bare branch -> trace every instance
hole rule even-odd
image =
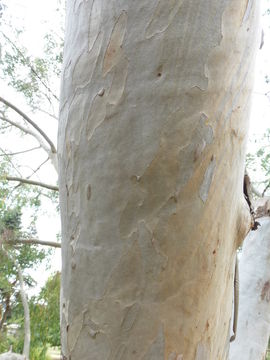
[[[36,106],[32,108],[35,110],[37,110],[43,113],[44,113],[52,118],[57,121],[59,120],[58,117],[51,113],[47,111]]]
[[[18,108],[14,105],[5,99],[1,97],[0,96],[0,101],[12,109],[16,112],[21,116],[22,116],[25,121],[26,121],[39,132],[39,133],[46,141],[50,146],[52,153],[56,153],[56,148],[51,140],[41,128],[32,120],[23,112]]]
[[[41,146],[36,146],[38,147],[34,147],[30,149],[20,151],[12,153],[6,153],[0,154],[0,158],[2,156],[13,156],[26,153],[36,150],[41,148]]]
[[[30,184],[28,185],[33,185],[45,188],[56,191],[60,191],[59,190],[58,186],[47,184],[45,183],[32,180],[23,178],[8,176],[7,176],[0,178],[0,179],[5,180],[12,181],[16,181],[21,183]]]
[[[43,165],[50,160],[49,157],[44,161],[34,170],[33,171],[31,175],[26,177],[28,178],[27,179],[31,178],[34,174],[38,172]]]
[[[49,154],[50,154],[50,148],[46,145],[41,137],[37,133],[33,131],[29,128],[18,123],[5,117],[0,116],[0,119],[7,122],[13,126],[14,126],[22,131],[26,134],[33,136],[39,143],[42,148]]]
[[[13,168],[19,175],[21,177],[22,175],[19,170],[13,163],[13,161],[9,158],[7,154],[4,150],[4,149],[0,147],[0,149],[5,157],[6,156],[7,156],[7,160]]]
[[[268,190],[270,186],[269,182],[268,184],[265,188],[262,193],[262,197],[264,197],[267,190]]]
[[[49,241],[45,241],[37,239],[17,239],[13,240],[6,240],[5,243],[10,244],[21,244],[38,245],[48,246],[50,247],[61,248],[61,243],[57,242]]]
[[[58,102],[60,100],[43,80],[34,68],[31,63],[29,59],[25,57],[25,56],[12,40],[2,32],[3,35],[8,42],[10,42],[10,43],[18,53],[24,60],[30,69],[31,71],[37,78],[41,83],[52,95]]]

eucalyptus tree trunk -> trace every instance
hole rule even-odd
[[[249,233],[244,243],[240,263],[240,290],[239,303],[238,328],[236,340],[230,345],[230,360],[237,360],[241,359],[250,360],[264,360],[270,334],[270,240],[270,221],[269,216],[259,219],[261,226],[254,232]]]
[[[60,200],[63,237],[62,253],[63,257],[61,315],[62,349],[64,359],[81,360],[133,360],[227,359],[229,347],[235,253],[250,228],[249,211],[242,194],[246,137],[247,133],[254,50],[258,47],[257,36],[258,1],[208,0],[73,1],[68,0],[61,101],[59,136]]]

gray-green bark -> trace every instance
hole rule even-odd
[[[235,251],[249,230],[250,222],[249,212],[242,194],[246,136],[247,132],[254,49],[258,46],[257,29],[258,1],[209,0],[73,1],[67,1],[67,19],[61,97],[59,138],[60,198],[63,238],[62,301],[62,344],[64,357],[74,360],[118,360],[209,359],[226,360],[229,346]]]

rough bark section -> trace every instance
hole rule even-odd
[[[252,4],[248,18],[243,22],[247,1],[210,0],[76,1],[67,2],[67,28],[62,85],[60,126],[59,131],[60,191],[63,238],[62,340],[64,356],[71,359],[123,359],[227,359],[233,283],[234,254],[237,245],[241,243],[249,228],[249,212],[242,195],[242,187],[251,79],[250,75],[256,38],[256,3]]]
[[[238,329],[236,339],[230,346],[230,360],[240,360],[238,359],[253,360],[264,359],[270,333],[270,269],[269,265],[270,251],[270,244],[269,240],[270,234],[270,219],[265,217],[260,219],[261,226],[256,231],[249,233],[244,243],[240,261],[240,265],[239,269],[240,275],[240,291],[239,304]]]

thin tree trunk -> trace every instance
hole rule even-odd
[[[22,274],[21,269],[18,263],[16,265],[18,272],[20,287],[20,294],[23,306],[24,312],[24,342],[23,355],[25,356],[26,360],[29,360],[30,348],[31,331],[30,328],[30,314],[27,296],[24,287],[23,275]]]
[[[238,328],[236,340],[230,345],[230,360],[240,360],[238,359],[253,360],[264,359],[270,333],[270,240],[270,221],[269,217],[259,219],[261,226],[254,232],[249,233],[244,243],[240,263],[240,291],[238,321]]]
[[[23,355],[11,352],[0,354],[0,360],[29,360],[30,348],[31,333],[30,326],[30,314],[28,302],[26,293],[24,288],[24,284],[23,277],[20,265],[19,264],[16,259],[10,256],[6,250],[2,248],[1,250],[5,253],[7,257],[11,258],[11,259],[14,263],[17,269],[18,273],[20,288],[20,294],[23,306],[24,312],[24,342]]]
[[[10,295],[9,292],[6,296],[5,303],[5,310],[1,319],[0,324],[0,331],[1,331],[5,322],[10,311]]]
[[[63,236],[62,247],[63,262],[62,275],[62,346],[64,359],[81,360],[123,360],[206,359],[225,360],[228,356],[235,253],[250,228],[249,210],[242,194],[246,143],[254,51],[258,47],[257,30],[258,1],[209,0],[73,1],[67,3],[67,20],[62,85],[59,136],[60,200]]]

